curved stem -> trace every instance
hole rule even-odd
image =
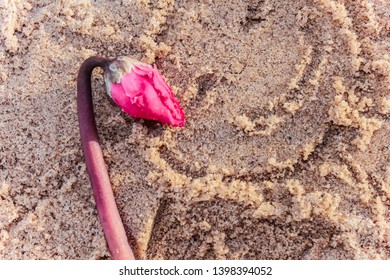
[[[91,78],[92,72],[95,67],[105,67],[109,64],[110,60],[106,58],[98,57],[91,57],[84,61],[79,70],[77,81],[77,106],[80,132],[82,145],[88,171],[99,216],[104,232],[107,243],[113,259],[134,259],[134,255],[129,245],[126,233],[116,205],[115,200],[99,142],[94,114],[92,98]]]

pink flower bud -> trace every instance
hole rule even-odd
[[[128,57],[120,56],[111,62],[104,74],[107,91],[116,104],[120,106],[124,112],[135,118],[141,118],[158,121],[164,124],[168,124],[174,126],[184,126],[185,122],[185,116],[179,102],[174,96],[173,92],[161,74],[155,66],[148,65]]]

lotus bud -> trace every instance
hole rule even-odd
[[[135,118],[142,118],[150,120],[154,120],[162,123],[174,126],[184,126],[185,122],[185,116],[178,100],[175,98],[172,90],[156,67],[155,65],[148,65],[126,56],[120,56],[113,60],[104,71],[105,82],[108,93],[115,103],[121,107],[123,111]]]

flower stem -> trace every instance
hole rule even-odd
[[[94,56],[84,61],[79,70],[77,81],[77,106],[80,132],[82,145],[86,163],[100,220],[111,255],[112,259],[134,259],[134,255],[129,245],[126,233],[116,205],[115,200],[103,156],[99,141],[94,114],[92,98],[91,76],[92,72],[95,67],[105,67],[110,63],[110,59]]]

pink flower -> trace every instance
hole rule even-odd
[[[121,56],[112,61],[107,69],[105,69],[105,80],[108,94],[111,96],[115,103],[119,105],[123,111],[135,118],[141,118],[158,121],[164,124],[175,126],[184,126],[185,122],[185,116],[179,102],[174,96],[173,92],[161,74],[155,66],[148,65],[128,57]]]

